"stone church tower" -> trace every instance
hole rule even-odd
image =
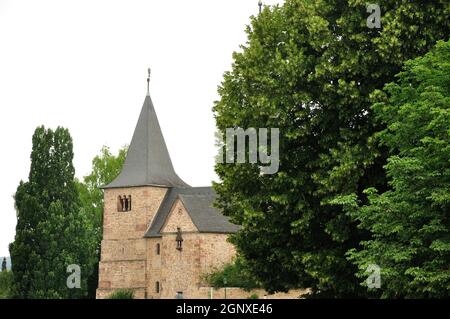
[[[99,284],[96,298],[104,298],[114,291],[121,288],[130,288],[134,290],[136,298],[199,298],[204,297],[204,292],[200,292],[203,285],[202,275],[231,260],[235,253],[233,246],[226,241],[229,234],[237,231],[238,227],[232,224],[216,209],[211,206],[216,196],[211,187],[190,187],[175,172],[162,134],[151,98],[147,92],[122,171],[116,179],[104,187],[103,239],[101,245],[101,259],[99,267]]]

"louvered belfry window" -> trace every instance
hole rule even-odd
[[[121,196],[118,196],[117,209],[120,213],[121,212],[131,211],[131,195],[127,196],[125,195]]]

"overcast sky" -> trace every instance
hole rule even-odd
[[[80,178],[89,173],[92,159],[104,145],[110,146],[114,152],[123,145],[129,143],[146,93],[147,66],[152,68],[151,94],[173,163],[179,176],[193,186],[210,185],[214,177],[214,133],[215,125],[211,109],[224,71],[230,69],[233,51],[246,41],[245,29],[250,16],[258,13],[258,0],[247,0],[97,1],[42,1],[0,0],[0,101],[1,115],[0,135],[2,151],[0,158],[0,203],[0,256],[9,255],[8,244],[14,240],[16,216],[12,197],[20,180],[27,180],[30,164],[31,138],[35,128],[40,125],[55,128],[59,125],[69,129],[74,142],[76,176]],[[265,4],[282,3],[275,0],[264,0]]]

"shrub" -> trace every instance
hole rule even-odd
[[[108,296],[107,299],[133,299],[134,297],[134,291],[131,289],[119,289],[115,291]]]
[[[10,271],[2,271],[4,272],[0,272],[0,299],[8,299],[12,297],[12,289],[13,281],[12,272]]]
[[[217,269],[211,273],[205,275],[204,278],[208,284],[216,288],[231,287],[238,287],[248,291],[249,290],[257,288],[260,288],[260,285],[248,271],[246,263],[243,259],[238,257],[232,263],[226,264],[220,269]]]

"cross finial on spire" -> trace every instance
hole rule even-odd
[[[262,2],[263,1],[259,0],[258,4],[259,8],[259,13],[261,13],[262,9]]]
[[[152,69],[148,68],[148,72],[147,83],[147,95],[151,95],[149,93],[149,84],[150,80],[151,70]]]

